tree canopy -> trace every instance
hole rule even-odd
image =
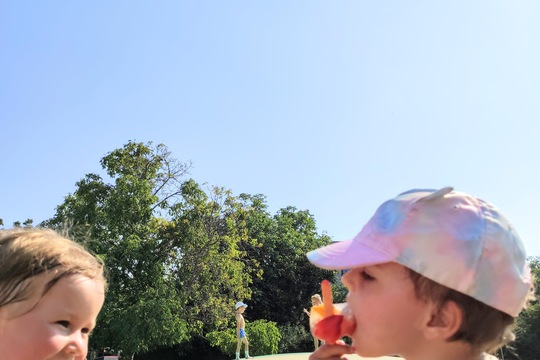
[[[306,305],[312,292],[317,292],[319,281],[331,275],[308,264],[305,252],[330,242],[329,236],[317,234],[314,218],[308,212],[286,207],[273,216],[268,213],[263,195],[235,194],[222,187],[201,185],[187,177],[191,165],[174,159],[166,146],[130,142],[100,159],[108,179],[92,172],[76,183],[76,190],[57,207],[55,215],[41,225],[57,228],[68,227],[71,235],[105,260],[108,270],[109,290],[91,344],[94,348],[111,347],[129,353],[147,352],[232,326],[235,301],[251,301],[251,319],[263,319],[280,323],[301,321],[301,308]]]

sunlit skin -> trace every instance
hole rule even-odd
[[[385,264],[352,269],[342,277],[342,281],[349,291],[347,302],[356,323],[356,330],[350,335],[357,353],[362,356],[373,357],[394,354],[409,354],[420,345],[417,339],[421,339],[429,307],[415,296],[414,286],[405,268],[397,263],[389,263]]]
[[[0,309],[0,354],[7,359],[14,360],[84,360],[87,356],[89,335],[95,326],[97,316],[104,303],[104,284],[100,281],[93,280],[81,275],[70,275],[59,280],[41,299],[37,296],[19,303],[9,304]]]
[[[414,287],[405,268],[395,262],[386,264],[355,268],[346,273],[342,278],[342,282],[348,289],[347,303],[349,308],[349,315],[356,324],[356,328],[350,335],[352,346],[345,345],[342,340],[334,345],[326,345],[310,356],[310,360],[327,359],[341,359],[341,355],[354,353],[367,357],[375,357],[396,354],[404,355],[414,351],[416,347],[421,346],[419,341],[422,337],[422,330],[429,310],[425,303],[416,298]]]

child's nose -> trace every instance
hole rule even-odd
[[[352,272],[350,271],[349,271],[341,277],[342,284],[346,287],[350,289],[351,283],[350,277]]]
[[[87,351],[87,340],[85,336],[80,332],[76,332],[71,335],[68,344],[65,349],[66,353],[73,355],[74,359],[77,360],[81,359],[81,360],[85,359]]]

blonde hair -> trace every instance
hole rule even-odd
[[[322,299],[320,295],[319,294],[315,294],[311,296],[311,299],[312,301],[317,300],[321,303],[322,303]]]
[[[30,298],[33,294],[32,284],[38,275],[51,274],[40,296],[44,295],[58,280],[69,275],[82,275],[95,280],[103,282],[105,289],[106,285],[103,262],[91,253],[81,245],[67,238],[52,230],[36,228],[24,229],[0,230],[0,263],[2,267],[0,273],[0,307]]]

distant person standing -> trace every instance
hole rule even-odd
[[[244,344],[245,359],[250,359],[254,357],[249,356],[249,344],[245,330],[245,322],[244,318],[242,314],[243,314],[248,305],[242,302],[237,302],[235,306],[236,310],[236,317],[237,327],[236,331],[237,341],[236,356],[236,360],[240,360],[240,352],[242,344]]]
[[[315,294],[311,296],[311,298],[312,306],[316,306],[321,305],[323,304],[321,296],[319,294]],[[313,337],[314,339],[314,347],[316,351],[319,347],[320,343],[324,344],[324,342],[319,339],[315,337]],[[310,312],[306,309],[304,307],[303,311],[309,316],[310,316]]]

